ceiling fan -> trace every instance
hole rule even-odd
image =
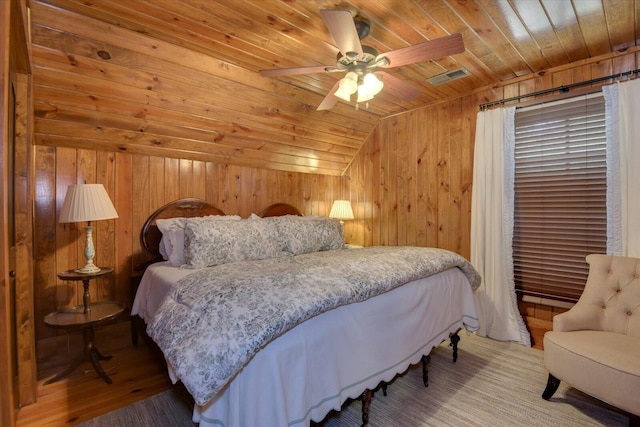
[[[370,23],[347,10],[321,10],[320,13],[339,51],[336,65],[312,66],[259,70],[260,76],[271,77],[334,72],[346,72],[345,76],[337,82],[317,108],[317,110],[326,110],[332,108],[340,98],[350,103],[351,96],[357,92],[357,103],[370,101],[385,86],[396,96],[405,100],[410,100],[421,94],[417,88],[383,71],[374,69],[379,68],[392,68],[443,57],[464,52],[465,47],[460,33],[379,54],[373,47],[361,44],[360,40],[368,35],[370,28]]]

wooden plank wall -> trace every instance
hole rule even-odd
[[[4,29],[0,51],[0,78],[2,90],[0,146],[0,181],[2,188],[0,192],[0,213],[2,228],[0,235],[1,258],[0,263],[0,316],[3,320],[0,335],[0,342],[3,348],[0,364],[0,425],[10,425],[15,417],[15,410],[21,406],[35,401],[36,361],[35,343],[33,339],[32,224],[32,182],[31,178],[33,142],[32,126],[33,116],[31,82],[31,58],[27,4],[24,0],[4,1],[0,12],[0,27]],[[15,104],[11,107],[9,93],[13,93]],[[9,264],[4,264],[8,256]]]
[[[14,156],[14,190],[15,232],[16,238],[15,247],[16,261],[15,278],[15,292],[16,340],[18,361],[19,398],[20,406],[36,401],[37,364],[35,342],[33,338],[34,333],[33,268],[33,217],[32,206],[33,182],[32,178],[33,160],[32,110],[31,87],[31,75],[22,73],[17,75],[17,93]]]
[[[186,197],[197,197],[211,202],[228,214],[236,214],[246,217],[276,202],[284,202],[296,205],[305,215],[328,215],[333,199],[343,197],[344,178],[334,176],[275,171],[197,161],[61,147],[37,146],[35,152],[35,265],[34,269],[36,332],[37,340],[52,336],[56,333],[45,326],[41,319],[48,313],[61,307],[82,303],[82,285],[78,282],[64,282],[57,279],[57,273],[84,264],[83,224],[58,224],[56,220],[69,184],[102,182],[114,202],[119,219],[95,222],[96,265],[114,267],[115,275],[90,282],[90,290],[92,301],[111,299],[130,306],[129,289],[129,276],[137,264],[148,260],[139,243],[139,232],[148,216],[167,202]]]
[[[477,104],[474,97],[465,97],[382,120],[368,142],[356,158],[347,173],[351,178],[351,198],[357,220],[347,223],[345,230],[348,242],[363,245],[413,245],[446,248],[469,257],[472,170],[473,162],[473,134]]]
[[[0,425],[14,425],[16,414],[15,410],[14,377],[13,366],[14,366],[12,333],[11,329],[12,319],[11,293],[9,272],[11,268],[9,264],[9,234],[8,225],[9,221],[8,206],[8,181],[9,171],[7,165],[9,150],[9,124],[10,116],[7,99],[9,99],[10,65],[9,60],[12,40],[10,29],[11,5],[7,2],[1,2],[0,7],[0,91],[2,98],[0,105],[0,346],[4,347],[0,355]]]
[[[451,250],[469,258],[470,254],[472,174],[476,116],[479,104],[607,76],[640,68],[640,52],[635,48],[629,51],[561,67],[537,75],[524,77],[506,84],[419,109],[381,121],[346,173],[351,179],[349,194],[353,203],[356,219],[346,223],[345,229],[347,242],[364,245],[405,245],[433,246]],[[534,344],[540,344],[543,331],[550,328],[553,316],[565,310],[538,304],[521,303],[520,307],[534,339]],[[609,79],[593,86],[612,83]]]

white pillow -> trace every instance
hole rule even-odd
[[[167,249],[166,251],[165,244],[165,239],[164,234],[161,238],[159,245],[159,252],[162,257],[163,260],[168,260]]]
[[[188,218],[177,217],[178,218],[160,219],[156,219],[156,224],[161,232],[162,236],[159,249],[164,259],[169,261],[172,266],[179,267],[185,264],[184,253],[184,229],[185,223]],[[206,220],[218,221],[233,220],[239,220],[242,218],[237,215],[212,215],[210,216],[189,218],[195,221]]]

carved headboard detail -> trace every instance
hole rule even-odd
[[[289,215],[303,216],[303,214],[295,207],[289,204],[283,203],[276,203],[269,206],[260,212],[259,216],[264,218],[269,217]]]

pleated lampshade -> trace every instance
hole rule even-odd
[[[59,217],[59,223],[67,223],[93,221],[118,218],[118,215],[110,198],[102,184],[82,184],[78,185],[69,185]]]
[[[350,201],[346,200],[336,200],[333,204],[329,216],[331,218],[336,218],[342,220],[354,220],[354,214],[351,205]]]

